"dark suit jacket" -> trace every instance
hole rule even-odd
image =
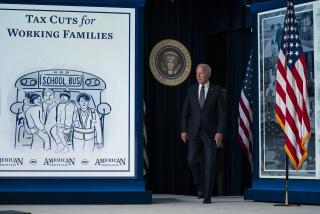
[[[181,118],[181,132],[187,132],[189,140],[193,140],[197,135],[199,130],[200,124],[201,119],[203,124],[209,135],[213,137],[216,132],[223,133],[226,121],[224,100],[222,92],[221,87],[214,85],[210,83],[208,91],[204,105],[202,109],[201,108],[199,102],[198,87],[200,86],[197,84],[191,85],[188,89],[186,97],[184,103]]]

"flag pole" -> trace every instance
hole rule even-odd
[[[284,206],[289,206],[288,197],[289,193],[288,192],[289,174],[289,160],[288,155],[284,149],[285,157],[285,195]],[[288,49],[288,30],[286,33],[286,37],[285,41],[286,45],[285,62],[285,71],[287,71],[287,67]],[[287,16],[288,11],[288,7],[287,5],[286,12],[286,18]],[[288,5],[288,0],[287,1],[286,1]],[[285,146],[285,141],[284,144]]]
[[[285,157],[286,155],[285,162],[286,173],[285,184],[285,204],[283,205],[288,206],[289,206],[288,197],[288,189],[289,173],[289,160],[288,155],[285,151]]]
[[[284,199],[284,203],[274,204],[274,206],[300,206],[298,205],[289,204],[289,193],[288,189],[289,177],[289,159],[288,155],[284,149],[285,157],[285,186],[284,191],[285,195]]]
[[[284,149],[285,157],[285,187],[284,192],[285,194],[284,203],[276,204],[273,206],[289,206],[289,202],[288,198],[289,194],[288,190],[289,176],[289,160],[288,155]],[[288,49],[288,34],[286,30],[286,35],[285,42],[286,46],[285,61],[285,68],[284,66],[285,71],[287,71],[287,67]],[[287,6],[286,10],[286,14],[285,18],[287,17],[288,11],[288,6]],[[288,4],[288,0],[286,0],[287,4]],[[285,146],[285,141],[284,144]]]
[[[291,206],[293,205],[289,205],[289,199],[288,201],[289,194],[288,190],[289,176],[289,159],[288,155],[284,149],[285,157],[285,188],[284,190],[285,194],[284,203],[276,204],[273,205],[276,206]],[[287,70],[287,62],[286,58],[287,60],[288,51],[286,51],[285,58],[285,70]]]
[[[289,158],[284,148],[285,158],[285,185],[284,192],[285,194],[284,203],[276,204],[273,206],[290,206],[289,203],[288,197],[289,197],[288,187],[289,179]],[[288,50],[286,50],[285,57],[285,69],[287,72],[287,64]],[[287,40],[286,38],[286,43],[288,46]],[[285,141],[284,144],[285,146]]]
[[[289,177],[289,159],[288,154],[284,151],[286,157],[285,160],[285,191],[284,189],[285,193],[284,203],[274,204],[274,206],[283,206],[287,207],[292,206],[301,206],[298,204],[289,204],[289,193],[288,189]]]
[[[293,0],[287,0],[287,6],[284,24],[283,37],[279,51],[279,55],[277,65],[277,75],[279,75],[279,81],[276,87],[276,118],[286,136],[284,139],[285,150],[284,148],[285,158],[284,203],[280,204],[275,204],[275,206],[289,206],[289,193],[288,189],[289,181],[289,158],[291,159],[297,170],[299,170],[301,163],[307,154],[306,148],[302,145],[310,138],[310,123],[308,113],[308,104],[307,89],[308,88],[303,88],[303,93],[297,97],[293,89],[298,89],[295,81],[301,81],[304,87],[306,87],[307,83],[305,65],[304,61],[305,61],[302,45],[299,35],[297,21],[295,16]],[[300,104],[292,105],[292,100],[301,99],[302,95],[302,108]],[[295,69],[298,69],[298,72],[304,72],[303,76],[294,75]],[[302,113],[302,121],[294,121],[297,117],[300,118],[299,112]],[[280,96],[278,93],[278,89],[281,94]],[[303,153],[301,156],[300,154],[303,149]],[[301,67],[299,63],[303,63]],[[299,137],[295,139],[295,135]]]

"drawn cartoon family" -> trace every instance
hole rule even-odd
[[[11,107],[11,111],[16,114],[16,132],[15,147],[28,146],[33,149],[35,143],[46,151],[55,151],[56,153],[81,152],[91,152],[104,147],[104,124],[105,116],[110,113],[111,109],[110,105],[106,103],[102,103],[100,94],[93,96],[87,92],[96,93],[98,88],[100,92],[105,88],[105,83],[97,78],[93,79],[91,74],[82,75],[84,72],[63,70],[49,70],[45,71],[40,71],[38,77],[33,78],[27,77],[21,78],[17,81],[16,86],[20,94],[24,92],[24,97],[18,96],[17,100]],[[46,76],[50,77],[55,76],[58,81],[48,84],[44,84],[44,79]],[[75,78],[77,74],[80,80],[72,82],[70,78]],[[95,84],[90,84],[91,80],[95,80]],[[62,86],[71,86],[71,91],[68,87],[62,88]],[[68,84],[64,83],[69,80]],[[99,103],[96,107],[97,100]],[[18,99],[22,98],[22,102]]]

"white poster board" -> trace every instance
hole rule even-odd
[[[1,67],[0,88],[0,177],[125,177],[135,177],[135,84],[135,10],[128,8],[108,8],[61,6],[19,5],[0,4],[0,63]]]

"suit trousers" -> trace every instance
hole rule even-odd
[[[214,137],[209,134],[204,127],[200,126],[197,136],[193,139],[189,141],[188,148],[188,162],[190,169],[192,173],[193,179],[194,184],[198,186],[198,190],[203,191],[205,198],[211,197],[211,190],[214,183],[214,178],[215,168],[214,170],[215,165],[217,148],[216,144],[214,141]]]

